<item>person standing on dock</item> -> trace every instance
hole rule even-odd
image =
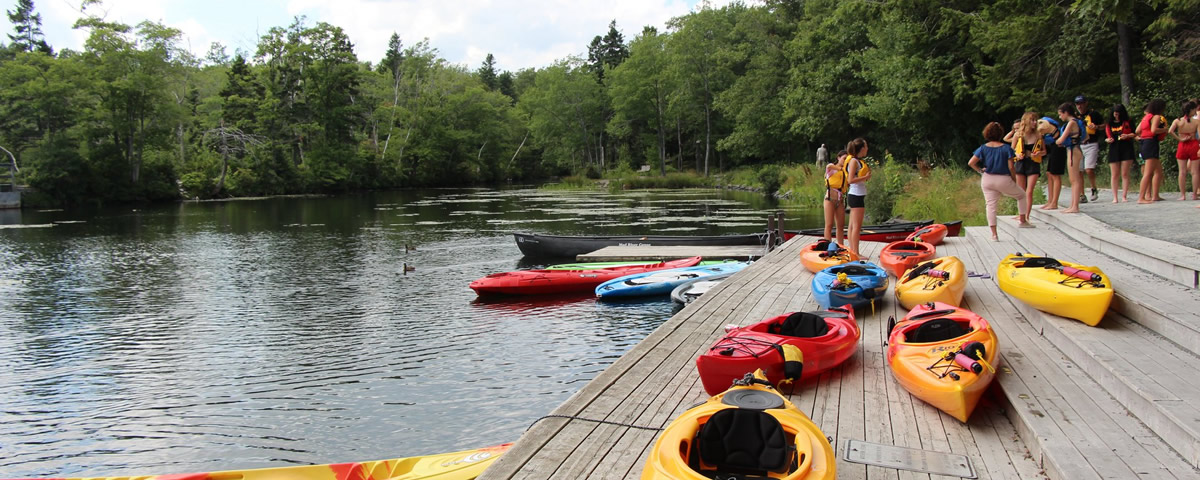
[[[844,161],[848,179],[849,186],[846,203],[850,209],[847,238],[848,242],[848,248],[856,254],[860,254],[859,241],[865,215],[865,197],[867,193],[866,183],[871,178],[871,170],[864,160],[868,152],[868,146],[866,140],[860,137],[853,140],[847,144],[846,150],[848,155]]]
[[[1163,99],[1154,98],[1144,107],[1144,115],[1135,130],[1139,143],[1140,154],[1144,162],[1141,181],[1139,187],[1139,204],[1147,204],[1163,200],[1159,194],[1164,175],[1159,156],[1159,142],[1164,139],[1167,131],[1167,124],[1163,115],[1166,104]]]
[[[823,169],[828,161],[828,156],[825,144],[821,144],[816,153],[816,166]]]
[[[1086,201],[1086,197],[1082,195],[1083,190],[1082,167],[1082,152],[1081,145],[1087,138],[1085,127],[1082,121],[1077,118],[1074,105],[1070,103],[1062,103],[1058,109],[1058,115],[1062,123],[1056,143],[1064,148],[1067,153],[1067,172],[1071,188],[1071,205],[1062,213],[1079,213],[1079,206],[1082,200]]]
[[[967,165],[982,175],[980,184],[986,201],[986,214],[993,241],[998,241],[997,228],[997,213],[1001,197],[1007,196],[1018,200],[1019,228],[1033,228],[1025,214],[1028,210],[1026,203],[1025,193],[1017,183],[1015,176],[1015,163],[1016,153],[1011,146],[1002,141],[1005,134],[1002,126],[997,122],[991,122],[984,128],[982,133],[986,142],[976,149]]]
[[[1100,149],[1099,141],[1101,137],[1098,133],[1100,126],[1106,123],[1101,114],[1090,108],[1087,98],[1083,95],[1078,95],[1074,100],[1076,107],[1079,111],[1080,119],[1084,121],[1087,135],[1081,146],[1083,157],[1082,166],[1086,174],[1086,179],[1091,186],[1091,201],[1098,201],[1098,191],[1095,171],[1098,161]],[[1082,197],[1083,193],[1082,188],[1079,193]],[[1086,201],[1085,197],[1080,201]]]
[[[836,243],[840,246],[844,246],[845,204],[845,194],[848,187],[845,169],[843,162],[846,156],[845,150],[837,152],[836,161],[825,165],[825,173],[826,191],[823,202],[824,218],[824,240],[829,241],[836,238]]]
[[[1167,132],[1179,142],[1176,152],[1176,157],[1178,164],[1178,185],[1180,193],[1179,200],[1185,200],[1187,191],[1186,184],[1187,174],[1191,172],[1193,189],[1192,200],[1196,200],[1200,193],[1200,151],[1200,143],[1197,139],[1198,130],[1200,130],[1200,120],[1193,118],[1197,110],[1197,103],[1190,100],[1183,103],[1181,117],[1174,120]]]

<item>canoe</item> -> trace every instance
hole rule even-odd
[[[918,229],[933,224],[932,220],[917,222],[909,222],[863,226],[860,237],[860,241],[868,241],[885,243],[894,241],[903,240],[910,234]],[[824,229],[806,229],[802,230],[785,232],[785,239],[789,239],[795,234],[819,237],[824,237]],[[958,236],[961,230],[961,221],[946,222],[947,236]]]
[[[652,264],[620,266],[588,270],[524,270],[492,274],[472,282],[470,286],[478,295],[495,294],[524,295],[549,294],[593,291],[597,285],[609,280],[630,274],[674,268],[693,266],[700,262],[700,257],[689,258]]]
[[[341,480],[469,480],[477,477],[512,445],[504,444],[487,448],[440,454],[354,463],[294,466],[198,473],[173,474],[149,476],[139,475],[134,476],[98,477],[107,480]],[[82,480],[95,477],[84,477],[70,480]]]
[[[717,286],[724,280],[733,275],[735,272],[720,274],[690,280],[683,283],[671,291],[671,298],[674,303],[685,305],[695,300]]]
[[[827,268],[814,275],[811,285],[814,297],[822,308],[827,308],[847,305],[856,306],[869,303],[884,296],[888,287],[888,276],[885,270],[872,263],[861,260]]]
[[[922,262],[933,258],[936,254],[936,248],[930,243],[903,240],[889,243],[880,251],[880,264],[890,273],[897,278],[901,277],[905,271],[914,267]]]
[[[706,392],[712,395],[728,389],[732,382],[757,369],[761,369],[770,383],[777,386],[784,381],[807,381],[840,364],[854,354],[861,333],[852,309],[837,307],[825,311],[797,312],[781,315],[744,327],[731,329],[696,360],[697,368]],[[785,368],[784,344],[794,346],[802,353],[800,378],[789,378]]]
[[[1024,256],[1019,253],[1008,256],[1000,262],[997,273],[997,279],[1001,290],[1041,311],[1064,317],[1076,319],[1090,326],[1096,326],[1107,311],[1113,296],[1112,282],[1098,267],[1085,266],[1067,261],[1044,257]]]
[[[816,273],[831,266],[838,265],[852,261],[859,260],[859,256],[845,248],[840,246],[835,242],[820,240],[821,241],[803,247],[800,254],[801,263],[812,273]]]
[[[917,305],[902,321],[889,327],[887,361],[894,377],[900,385],[916,397],[961,421],[966,422],[994,377],[997,354],[997,337],[986,320],[971,311],[941,303]]]
[[[574,258],[579,255],[592,252],[608,246],[726,246],[765,245],[767,235],[763,233],[759,234],[700,236],[665,236],[661,235],[627,236],[567,236],[524,233],[514,233],[517,246],[525,257],[567,258]]]
[[[662,295],[669,295],[674,288],[689,280],[720,274],[735,273],[747,267],[749,262],[726,262],[713,265],[700,265],[689,267],[659,270],[628,275],[604,282],[595,288],[595,294],[598,298],[607,299]]]
[[[920,228],[907,236],[904,240],[911,241],[921,241],[936,246],[942,243],[948,232],[947,226],[943,224],[931,224]]]
[[[641,476],[642,480],[705,480],[715,478],[775,478],[791,480],[832,480],[836,478],[836,460],[834,450],[826,436],[807,416],[781,395],[757,372],[759,376],[747,379],[678,416],[661,432],[648,456]]]
[[[966,288],[967,278],[965,267],[961,260],[953,256],[934,258],[922,263],[916,267],[905,272],[897,281],[895,290],[896,298],[905,309],[911,309],[918,305],[931,302],[938,302],[954,306],[960,306]]]

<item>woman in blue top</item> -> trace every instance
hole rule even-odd
[[[1034,226],[1028,222],[1025,213],[1027,209],[1025,193],[1015,180],[1014,160],[1017,154],[1009,145],[1003,142],[1004,129],[998,122],[991,122],[984,128],[983,133],[986,143],[977,148],[969,161],[969,167],[982,174],[981,186],[986,202],[986,213],[993,240],[998,242],[997,227],[997,212],[1000,200],[1004,195],[1018,200],[1019,228],[1030,228]]]

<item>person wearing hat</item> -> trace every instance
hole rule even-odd
[[[1087,133],[1087,137],[1081,145],[1083,160],[1082,167],[1086,173],[1086,179],[1091,187],[1091,201],[1095,201],[1099,198],[1095,171],[1098,161],[1100,147],[1099,142],[1102,135],[1098,134],[1102,126],[1106,123],[1102,115],[1090,108],[1087,98],[1082,94],[1075,97],[1074,102],[1080,115],[1080,119],[1084,121]],[[1081,201],[1086,202],[1087,198],[1082,196],[1084,192],[1080,191]]]

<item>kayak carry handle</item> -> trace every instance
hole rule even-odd
[[[962,353],[956,353],[954,356],[955,363],[967,370],[977,374],[982,373],[983,369],[982,365],[977,361]]]
[[[950,273],[943,270],[931,269],[924,274],[934,278],[945,280],[950,280]]]
[[[1092,282],[1100,282],[1102,278],[1100,275],[1089,271],[1067,266],[1060,266],[1056,269],[1065,275],[1081,279]]]

